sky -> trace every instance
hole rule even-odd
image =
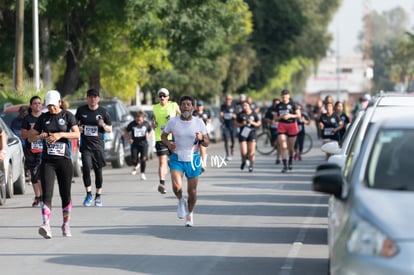
[[[356,53],[355,48],[358,43],[358,35],[363,28],[364,2],[370,2],[371,10],[375,10],[381,15],[384,11],[388,11],[398,6],[402,7],[409,15],[409,21],[410,19],[409,28],[411,28],[414,24],[414,0],[342,0],[342,5],[338,10],[328,28],[328,30],[334,37],[331,47],[334,51],[338,51],[342,55],[346,55]]]

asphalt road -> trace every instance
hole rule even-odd
[[[294,170],[286,174],[280,173],[281,167],[274,164],[274,156],[257,155],[254,173],[240,170],[240,159],[237,153],[232,161],[223,163],[224,152],[222,143],[213,144],[208,150],[208,163],[215,157],[219,160],[201,176],[198,191],[198,200],[194,215],[195,226],[191,228],[184,227],[184,221],[176,217],[177,201],[171,191],[169,179],[167,194],[161,195],[156,190],[158,183],[156,159],[148,161],[147,181],[140,181],[138,176],[130,175],[130,168],[113,169],[109,166],[104,169],[104,183],[103,208],[83,207],[82,202],[85,195],[81,178],[76,178],[72,190],[74,208],[71,221],[72,237],[62,238],[60,227],[62,222],[61,205],[56,185],[51,221],[53,238],[47,241],[37,234],[41,219],[40,209],[31,207],[33,192],[29,186],[25,195],[16,196],[0,208],[0,274],[199,274],[279,274],[283,275],[298,274],[327,274],[328,256],[326,229],[327,225],[327,197],[311,191],[311,178],[317,165],[323,162],[324,157],[319,148],[320,142],[314,140],[314,149],[299,161],[294,162]]]

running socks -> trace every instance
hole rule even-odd
[[[63,219],[63,223],[65,224],[69,222],[71,216],[72,206],[72,201],[70,201],[68,205],[66,207],[62,209]]]

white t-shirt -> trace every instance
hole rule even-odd
[[[199,132],[204,135],[207,134],[206,126],[202,119],[198,117],[193,116],[191,120],[187,121],[182,120],[179,115],[170,119],[164,129],[164,132],[173,134],[173,139],[176,145],[176,150],[175,152],[178,156],[179,161],[184,161],[188,162],[192,161],[192,157],[195,149],[198,149],[197,144],[196,136],[196,132]]]

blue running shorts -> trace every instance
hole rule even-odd
[[[202,169],[201,171],[202,165],[200,155],[196,152],[193,156],[193,161],[191,162],[178,161],[178,155],[175,153],[171,153],[169,161],[170,169],[180,171],[180,172],[185,174],[185,176],[189,179],[197,177],[202,173]]]

